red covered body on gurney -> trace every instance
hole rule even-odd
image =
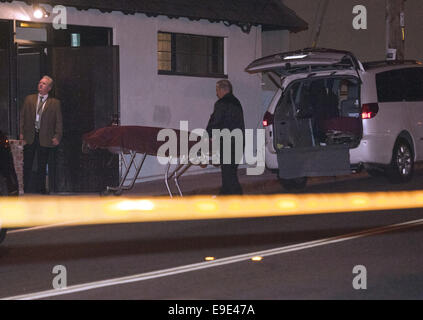
[[[83,135],[83,150],[90,149],[106,149],[113,153],[119,153],[126,169],[121,178],[119,186],[115,187],[107,187],[106,193],[113,192],[116,194],[120,194],[124,191],[132,189],[142,167],[147,155],[156,156],[160,148],[167,141],[158,141],[157,137],[163,128],[139,126],[110,126],[95,130]],[[181,196],[183,195],[178,183],[178,178],[193,164],[178,164],[176,168],[173,172],[169,173],[171,163],[169,162],[164,176],[166,186],[170,196],[172,197],[172,193],[169,186],[168,180],[174,176],[176,185]],[[182,131],[175,129],[170,129],[176,133],[177,139],[177,154],[170,156],[175,157],[180,157],[180,140]],[[133,166],[136,172],[129,186],[124,184],[128,179],[128,175]],[[198,141],[188,141],[188,150],[194,145]],[[127,163],[124,156],[126,154],[131,154],[130,161],[131,162]],[[141,161],[136,161],[137,154],[143,155]],[[184,132],[187,138],[190,132]]]

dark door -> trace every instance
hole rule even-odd
[[[95,129],[110,125],[112,119],[118,118],[119,112],[119,47],[80,47],[78,48],[52,48],[52,75],[55,82],[55,96],[61,101],[63,117],[63,138],[57,153],[56,164],[55,192],[76,192],[80,193],[99,192],[109,185],[117,185],[119,178],[119,158],[105,150],[90,151],[89,153],[82,153],[82,135]]]
[[[27,95],[37,93],[37,89],[38,83],[43,76],[48,74],[47,57],[47,48],[45,45],[24,43],[18,42],[17,45],[17,102],[18,110],[20,110]]]
[[[16,136],[16,125],[13,118],[13,112],[16,111],[12,98],[11,74],[13,70],[11,69],[13,56],[12,52],[14,49],[12,37],[13,31],[13,22],[0,20],[0,130],[9,135]]]

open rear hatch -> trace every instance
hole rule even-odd
[[[347,51],[343,51],[328,49],[303,49],[305,50],[277,54],[255,60],[246,68],[246,72],[253,73],[268,72],[270,71],[279,75],[280,76],[285,76],[297,73],[330,70],[352,70],[358,74],[358,70],[365,71],[360,61],[351,53]]]
[[[305,50],[279,54],[256,60],[247,67],[246,71],[253,73],[261,72],[277,74],[284,82],[283,93],[274,113],[273,136],[274,147],[277,152],[279,171],[279,177],[285,179],[292,179],[309,176],[336,176],[350,173],[350,165],[349,150],[358,146],[362,137],[362,127],[360,93],[361,82],[360,78],[361,64],[350,52],[324,49],[312,50]]]

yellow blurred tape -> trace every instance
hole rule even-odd
[[[225,197],[220,198],[204,197],[189,197],[176,199],[162,198],[88,197],[40,197],[0,198],[0,225],[7,228],[38,226],[62,223],[76,225],[127,223],[161,221],[243,218],[302,215],[343,212],[378,211],[423,207],[423,191],[412,192],[334,194],[292,195]]]

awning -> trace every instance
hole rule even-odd
[[[262,25],[263,30],[288,30],[292,32],[298,32],[308,29],[308,23],[297,16],[295,12],[284,5],[281,0],[172,0],[61,0],[25,0],[24,2],[30,5],[35,3],[46,4],[53,6],[60,5],[68,7],[74,7],[80,10],[97,9],[104,13],[108,12],[117,11],[127,14],[143,13],[150,17],[162,15],[172,18],[179,18],[183,17],[193,20],[207,19],[211,22],[223,22],[227,25],[238,25],[243,31],[248,32],[252,26]],[[0,2],[13,2],[10,0],[0,0]]]

